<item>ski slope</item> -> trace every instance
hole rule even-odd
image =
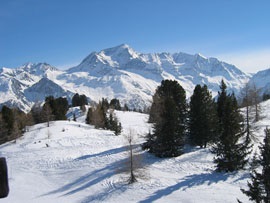
[[[46,124],[40,124],[30,127],[28,132],[14,143],[7,143],[0,146],[0,155],[7,158],[9,173],[10,192],[8,197],[0,200],[4,203],[46,203],[50,202],[61,203],[116,202],[138,202],[142,203],[153,202],[183,202],[187,203],[206,202],[224,203],[237,202],[237,198],[244,202],[248,202],[248,198],[239,190],[246,187],[246,183],[249,177],[248,171],[240,171],[236,173],[218,173],[214,172],[213,156],[208,149],[186,148],[186,153],[179,157],[173,158],[161,159],[140,150],[139,144],[143,142],[145,134],[151,130],[151,126],[147,123],[148,115],[132,112],[116,112],[123,126],[123,133],[117,137],[110,131],[96,129],[92,126],[83,123],[84,117],[78,118],[77,122],[71,121],[63,121],[51,122],[51,126],[47,129]],[[124,173],[127,157],[127,142],[124,135],[132,132],[135,141],[134,146],[140,165],[144,167],[139,170],[138,181],[131,185],[127,184],[128,174]],[[261,128],[259,140],[262,140],[262,130],[269,123],[268,110],[269,102],[265,102],[262,107],[264,119],[257,124]]]

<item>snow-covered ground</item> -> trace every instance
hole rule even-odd
[[[77,122],[71,121],[62,121],[52,122],[48,129],[45,124],[40,124],[30,127],[28,132],[15,143],[7,143],[0,146],[0,155],[7,158],[9,173],[10,192],[8,197],[0,200],[0,202],[16,203],[21,202],[29,203],[33,202],[44,203],[53,202],[58,203],[79,202],[83,203],[92,202],[138,202],[142,203],[151,202],[191,202],[237,202],[237,198],[244,202],[248,202],[248,198],[240,192],[240,188],[246,188],[246,183],[249,177],[248,171],[242,171],[235,173],[218,173],[214,172],[213,156],[208,149],[187,148],[185,154],[176,158],[159,159],[146,152],[140,151],[139,145],[151,128],[147,121],[148,115],[132,112],[116,112],[124,128],[122,135],[116,136],[110,131],[95,129],[91,126],[84,124],[84,117],[78,118]],[[127,184],[128,174],[123,173],[127,157],[127,142],[124,135],[131,132],[135,137],[135,146],[141,165],[145,166],[140,171],[140,178],[132,185]],[[268,115],[270,102],[264,102],[262,109],[265,118],[257,124],[263,129],[268,124],[270,119]],[[261,140],[264,130],[260,130]]]

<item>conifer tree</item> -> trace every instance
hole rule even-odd
[[[212,152],[216,154],[214,161],[216,163],[217,171],[221,171],[230,172],[244,168],[247,162],[247,155],[251,152],[249,151],[250,145],[249,147],[250,142],[241,142],[240,139],[244,134],[243,128],[241,124],[242,122],[242,118],[238,106],[237,101],[234,94],[227,94],[226,85],[222,79],[220,89],[221,87],[221,92],[219,92],[217,104],[217,111],[219,120],[218,133],[218,139],[215,146],[213,147]]]
[[[270,130],[266,128],[265,132],[265,136],[264,143],[261,145],[260,150],[260,157],[258,161],[258,163],[261,167],[261,172],[256,171],[256,169],[253,170],[251,174],[251,182],[248,182],[248,190],[241,189],[242,192],[248,196],[250,200],[254,201],[257,203],[262,203],[262,202],[266,203],[270,203]]]
[[[53,115],[47,115],[51,117],[50,119],[52,120],[53,117],[53,120],[66,120],[66,114],[68,110],[69,107],[67,99],[65,98],[60,97],[55,99],[53,96],[48,96],[50,97],[46,97],[44,106],[43,107],[43,111],[45,114],[49,113],[47,114],[51,113]],[[48,118],[47,121],[49,120]]]
[[[214,101],[213,101],[211,93],[208,90],[207,86],[205,84],[202,88],[199,84],[195,88],[190,100],[189,123],[189,136],[191,144],[199,146],[205,148],[209,142],[214,142],[216,133],[217,117],[216,109]]]
[[[2,117],[2,113],[0,113],[0,144],[5,143],[7,140],[7,131],[8,131],[6,127],[6,123],[3,121]]]
[[[115,99],[112,99],[109,106],[110,106],[110,108],[117,110],[121,110],[121,108],[120,101],[118,99],[114,98]]]
[[[88,104],[87,97],[84,95],[79,95],[77,92],[72,98],[72,105],[73,107],[86,105]]]
[[[153,103],[151,107],[150,114],[150,121],[154,122],[154,134],[151,139],[151,143],[144,146],[149,146],[151,152],[160,157],[173,157],[181,155],[183,153],[184,139],[186,127],[186,97],[185,92],[181,85],[177,81],[167,80],[163,80],[160,85],[157,89],[155,94],[153,97]]]
[[[119,135],[121,133],[122,129],[121,124],[118,120],[114,113],[113,112],[112,110],[109,115],[109,118],[106,120],[108,120],[107,124],[105,128],[110,130],[114,131],[115,135]]]
[[[14,121],[14,117],[12,109],[6,106],[3,106],[2,109],[2,117],[4,123],[5,123],[9,136],[12,132],[12,131],[15,119]]]

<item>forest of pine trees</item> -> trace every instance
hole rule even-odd
[[[206,85],[203,86],[197,85],[194,90],[193,94],[190,99],[189,106],[186,102],[185,92],[181,85],[175,81],[168,80],[164,80],[157,89],[153,97],[153,102],[150,110],[149,121],[154,124],[154,131],[148,135],[147,141],[142,147],[159,157],[172,157],[182,155],[184,144],[190,144],[195,146],[204,147],[211,146],[211,152],[215,154],[214,162],[218,171],[230,172],[244,168],[248,161],[248,156],[251,147],[250,143],[250,139],[240,139],[245,137],[246,132],[243,125],[243,118],[240,112],[237,100],[233,93],[227,93],[227,87],[224,81],[221,81],[220,90],[217,97],[216,102],[214,100]]]

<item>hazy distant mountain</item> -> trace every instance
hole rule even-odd
[[[254,84],[255,84],[258,89],[260,89],[260,93],[262,94],[265,93],[270,94],[270,68],[262,71],[260,71],[252,76],[249,82],[251,85]]]
[[[32,64],[27,64],[16,69],[12,69],[4,68],[0,69],[0,103],[12,103],[27,111],[36,102],[43,99],[50,94],[57,96],[65,96],[70,99],[75,93],[84,94],[90,99],[94,101],[100,101],[103,97],[108,99],[117,98],[123,103],[127,103],[132,108],[143,108],[151,104],[152,97],[156,88],[163,79],[170,79],[177,80],[184,87],[187,92],[187,96],[191,95],[196,84],[206,84],[215,96],[217,93],[221,79],[224,79],[229,89],[237,93],[250,76],[241,71],[233,65],[222,62],[215,58],[206,58],[199,54],[192,55],[184,53],[155,53],[145,54],[137,52],[127,45],[126,44],[92,53],[83,60],[80,64],[65,71],[60,71],[46,63]]]

